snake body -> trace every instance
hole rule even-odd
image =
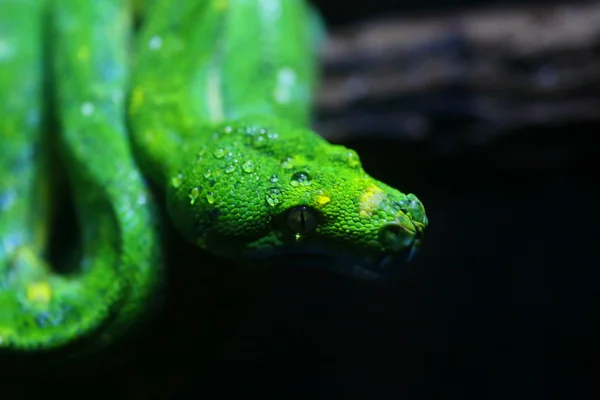
[[[156,202],[148,186],[150,182],[163,190],[171,220],[184,237],[209,252],[250,265],[285,258],[366,278],[386,277],[397,272],[419,247],[427,221],[422,202],[368,176],[354,150],[329,143],[308,128],[317,75],[316,58],[322,31],[318,15],[302,0],[157,0],[135,4],[142,17],[141,29],[133,29],[131,4],[118,0],[0,0],[0,293],[0,350],[19,353],[38,353],[79,344],[84,348],[104,348],[132,328],[150,307],[162,275],[163,262]],[[54,231],[48,223],[56,194],[52,184],[52,147],[57,147],[72,190],[80,232],[76,268],[59,268],[46,262],[49,237]]]

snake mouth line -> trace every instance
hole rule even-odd
[[[423,231],[417,224],[409,241],[405,247],[395,250],[391,249],[379,254],[367,253],[363,255],[357,254],[332,253],[324,249],[316,247],[306,247],[286,246],[266,251],[258,251],[248,256],[256,263],[274,266],[285,266],[314,268],[328,270],[369,280],[385,280],[393,278],[403,271],[406,267],[418,254],[420,245],[423,239]]]
[[[368,260],[363,260],[353,257],[342,258],[319,252],[302,251],[259,256],[254,258],[254,261],[272,266],[278,266],[322,269],[371,281],[381,281],[390,279],[398,275],[409,262],[414,258],[418,251],[414,240],[411,245],[405,252],[397,253],[386,253],[374,259]]]

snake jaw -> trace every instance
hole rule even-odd
[[[383,281],[396,278],[417,255],[422,236],[418,232],[412,236],[408,245],[397,251],[373,252],[364,252],[364,254],[351,254],[308,245],[298,242],[277,248],[264,251],[258,251],[246,256],[255,262],[282,265],[292,265],[300,267],[315,268],[326,270],[360,279],[371,281]]]

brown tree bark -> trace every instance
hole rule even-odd
[[[473,140],[486,140],[480,136],[503,134],[527,127],[600,121],[600,1],[575,2],[564,1],[548,5],[528,5],[458,10],[442,13],[430,13],[412,17],[392,16],[341,28],[332,32],[323,52],[324,75],[317,101],[318,121],[316,128],[331,140],[343,140],[364,135],[374,135],[403,139],[418,139],[434,133],[441,120],[458,118],[470,127]]]

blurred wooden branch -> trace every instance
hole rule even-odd
[[[484,141],[477,132],[502,133],[525,127],[587,121],[600,121],[600,1],[577,2],[564,1],[548,5],[521,4],[502,8],[466,9],[417,17],[390,17],[343,28],[332,32],[323,54],[324,78],[318,98],[318,129],[327,137],[334,140],[363,135],[388,135],[400,139],[425,137],[449,119],[462,121],[469,130],[468,138]]]

